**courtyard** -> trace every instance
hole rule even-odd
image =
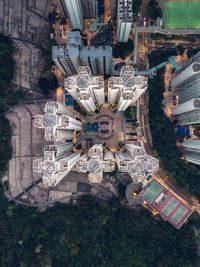
[[[84,128],[85,134],[85,138],[92,138],[93,142],[96,143],[100,143],[105,144],[107,148],[114,152],[119,148],[119,144],[125,140],[125,131],[124,118],[123,113],[119,112],[113,112],[113,110],[108,104],[104,104],[100,109],[99,113],[95,113],[91,116],[88,116],[86,119],[87,122],[85,123]]]

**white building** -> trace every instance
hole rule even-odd
[[[188,125],[188,128],[192,128],[200,123],[200,53],[197,53],[195,56],[188,60],[185,65],[178,71],[173,79],[172,78],[171,85],[172,89],[178,94],[179,102],[177,106],[172,109],[172,114],[177,121],[179,125]],[[199,155],[200,157],[200,151],[199,140],[187,140],[182,143],[183,147],[185,151],[185,156],[184,154],[186,160],[195,164],[200,164]]]
[[[66,60],[66,50],[64,46],[52,46],[52,59],[57,67],[61,70],[64,76],[69,75],[67,74],[71,74],[73,73],[67,61]]]
[[[187,67],[187,68],[182,71],[176,76],[175,76],[171,82],[171,86],[174,88],[175,87],[179,87],[185,83],[190,81],[195,78],[199,73],[200,75],[200,63],[198,62],[194,62]]]
[[[81,38],[80,32],[79,31],[75,31],[73,32],[67,32],[66,41],[66,46],[52,46],[52,59],[56,65],[62,72],[64,76],[75,74],[77,73],[77,69],[82,63],[80,58],[79,51],[83,45]]]
[[[132,178],[134,182],[140,182],[144,185],[146,185],[148,181],[147,182],[148,175],[157,172],[159,169],[159,160],[149,155],[147,155],[143,148],[135,145],[133,144],[128,144],[126,145],[125,146],[125,151],[121,152],[123,151],[116,152],[115,157],[117,165],[120,171],[129,173]]]
[[[51,187],[55,186],[69,173],[76,163],[80,156],[79,152],[74,153],[73,151],[72,153],[72,143],[65,143],[67,144],[55,145],[50,145],[46,146],[44,153],[44,159],[35,159],[33,162],[33,171],[36,173],[42,173],[42,179],[45,186]]]
[[[66,39],[66,46],[52,46],[52,59],[56,65],[62,72],[64,76],[72,75],[73,74],[77,74],[77,70],[79,66],[86,66],[90,67],[93,75],[99,74],[100,75],[107,75],[111,74],[113,65],[112,48],[111,46],[100,46],[96,47],[92,46],[88,47],[83,45],[82,39],[79,31],[75,31],[71,32],[67,32]]]
[[[60,103],[55,101],[47,101],[47,102],[44,109],[45,114],[43,115],[39,114],[34,117],[34,126],[45,129],[45,137],[46,141],[53,141],[72,140],[73,138],[73,132],[74,130],[79,131],[81,131],[81,123],[82,122],[77,119],[72,117],[67,108]]]
[[[91,183],[99,183],[102,181],[103,177],[103,172],[110,172],[114,171],[115,167],[115,161],[114,156],[112,152],[103,152],[103,145],[101,144],[94,144],[90,149],[88,153],[81,156],[80,158],[76,163],[76,170],[79,172],[85,173],[89,172],[88,178]]]
[[[200,165],[200,140],[187,140],[183,142],[182,145],[184,149],[185,153],[185,159],[189,162],[199,165]]]
[[[82,30],[84,27],[84,20],[83,22],[84,17],[82,4],[81,0],[62,0],[63,4],[64,3],[68,13],[73,29],[77,29]]]
[[[123,66],[120,73],[120,77],[112,77],[108,79],[108,102],[111,104],[117,104],[117,107],[119,111],[124,111],[126,110],[128,106],[133,105],[139,98],[147,89],[147,81],[148,81],[146,77],[139,75],[135,76],[134,73],[134,68],[131,66]]]
[[[111,74],[112,70],[113,61],[112,52],[112,47],[110,46],[100,46],[96,47],[92,46],[88,47],[85,46],[80,49],[80,56],[82,63],[83,66],[90,66],[93,75],[99,74],[100,75]]]
[[[176,107],[172,109],[172,115],[176,116],[176,120],[177,119],[179,124],[182,125],[191,125],[200,123],[200,98],[195,98],[182,103]]]
[[[78,75],[71,76],[65,79],[65,88],[70,95],[78,102],[83,105],[87,112],[94,112],[96,108],[96,104],[102,104],[105,102],[104,91],[104,81],[103,77],[96,76],[92,76],[91,71],[89,67],[79,67],[77,71]]]
[[[71,69],[73,74],[76,74],[77,72],[78,67],[82,65],[81,59],[80,58],[79,51],[83,46],[82,40],[81,37],[80,32],[76,31],[72,32],[67,32],[66,49],[66,53],[65,57],[67,62]]]
[[[118,1],[117,20],[117,41],[120,42],[127,42],[129,38],[132,22],[133,13],[132,10],[132,0],[120,0]]]

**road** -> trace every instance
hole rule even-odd
[[[138,117],[140,125],[140,140],[141,144],[149,155],[151,155],[155,157],[155,153],[152,153],[152,140],[149,123],[148,111],[149,99],[148,94],[148,90],[140,99],[137,104],[138,104],[138,110],[139,112]],[[178,199],[186,205],[191,206],[189,207],[193,210],[200,211],[200,206],[198,202],[193,198],[183,189],[178,187],[174,179],[167,174],[162,165],[162,163],[160,160],[160,169],[153,177],[164,186],[164,187],[173,192]],[[159,158],[158,154],[157,156],[156,154],[157,158]]]
[[[141,144],[149,155],[155,156],[155,153],[152,153],[152,139],[150,130],[148,113],[149,107],[149,97],[148,92],[147,90],[143,96],[141,96],[141,97],[137,104],[139,113],[138,116],[140,127],[140,136],[141,136],[140,140]],[[154,178],[164,186],[164,187],[173,192],[178,199],[186,205],[187,205],[193,210],[200,211],[200,206],[198,202],[183,189],[178,187],[174,179],[167,174],[162,165],[162,163],[160,160],[160,169],[154,176]],[[156,156],[159,158],[158,154]]]
[[[137,109],[139,113],[138,118],[140,126],[140,140],[141,144],[149,155],[155,156],[155,153],[152,153],[152,146],[153,142],[150,130],[148,112],[149,114],[149,95],[147,91],[142,95],[137,103]],[[194,210],[200,211],[200,204],[187,192],[183,189],[178,187],[174,179],[168,175],[164,168],[160,159],[160,170],[153,177],[160,182],[164,187],[173,192],[179,200],[189,206]],[[138,41],[137,51],[134,56],[134,60],[140,70],[147,69],[146,64],[148,60],[148,53],[151,49],[150,45],[150,40],[148,40],[148,32],[138,32],[136,27],[135,29],[135,34],[138,34],[138,36],[134,36]],[[156,155],[158,158],[160,156]],[[142,59],[141,57],[142,54]]]

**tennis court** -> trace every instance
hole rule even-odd
[[[163,213],[167,216],[174,210],[178,203],[178,201],[174,198],[172,198],[162,210]]]
[[[183,216],[184,217],[188,210],[183,206],[180,206],[176,213],[171,217],[171,220],[175,222],[177,224],[181,219],[182,221]]]
[[[191,1],[177,1],[179,2],[173,1],[165,1],[164,4],[164,27],[170,29],[178,28],[183,29],[196,29],[200,28],[200,1],[193,1],[189,0]]]
[[[156,181],[155,181],[149,186],[151,187],[147,188],[142,197],[148,202],[151,203],[158,195],[163,189],[161,185]]]

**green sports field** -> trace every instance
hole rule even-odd
[[[164,2],[164,27],[170,29],[177,29],[184,29],[182,28],[195,29],[200,28],[200,1],[193,2],[189,1],[174,2],[168,1],[170,2]]]

